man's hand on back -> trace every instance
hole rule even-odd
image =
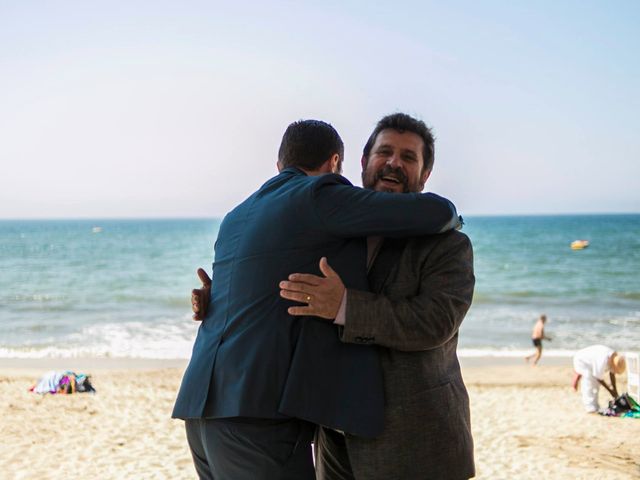
[[[201,268],[197,269],[197,274],[203,286],[199,289],[192,289],[191,299],[193,315],[193,320],[200,321],[206,317],[207,309],[210,300],[211,280],[206,271]]]
[[[280,282],[280,296],[284,298],[307,304],[306,306],[296,306],[288,308],[288,313],[297,316],[315,316],[327,319],[333,320],[336,316],[340,307],[345,290],[344,284],[338,274],[328,264],[325,256],[320,261],[319,267],[324,276],[322,277],[311,274],[296,273],[289,275],[288,280]]]

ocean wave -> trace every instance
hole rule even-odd
[[[146,293],[139,294],[130,292],[124,293],[114,294],[110,300],[115,303],[124,304],[130,303],[139,304],[152,304],[156,306],[161,305],[169,307],[179,307],[190,306],[190,290],[185,292],[185,294],[181,296],[163,296],[159,295],[151,296]]]
[[[77,358],[81,357],[114,358],[184,359],[189,359],[198,326],[197,322],[190,321],[190,317],[187,315],[176,322],[166,319],[153,324],[138,322],[113,323],[85,326],[75,332],[53,339],[49,338],[23,345],[5,345],[0,348],[0,358]]]
[[[616,293],[613,295],[619,298],[631,300],[640,300],[640,292],[618,292],[620,293]]]
[[[69,297],[67,295],[59,294],[40,294],[21,294],[7,295],[0,298],[3,303],[30,303],[34,302],[38,303],[59,302],[64,302],[69,300]]]
[[[531,354],[531,349],[501,349],[493,348],[462,348],[458,350],[458,356],[462,358],[478,357],[497,358],[521,358]],[[571,357],[578,351],[574,349],[569,349],[565,350],[561,349],[549,350],[551,349],[544,349],[544,357],[563,357],[561,358]]]
[[[191,344],[182,346],[169,341],[166,345],[160,345],[158,349],[148,348],[120,348],[112,350],[105,346],[99,346],[73,347],[72,348],[51,346],[40,348],[0,348],[0,358],[36,359],[51,358],[123,358],[146,359],[189,359],[191,355]]]
[[[44,358],[51,357],[74,358],[78,357],[164,359],[189,359],[199,323],[192,321],[187,308],[171,313],[162,308],[153,311],[131,312],[126,305],[123,311],[95,312],[62,316],[60,323],[52,322],[52,316],[4,318],[0,332],[0,357],[25,358]],[[531,352],[530,335],[534,321],[543,312],[549,316],[548,331],[554,342],[545,345],[545,355],[558,356],[569,356],[578,349],[598,343],[622,350],[638,350],[640,343],[640,308],[614,310],[605,305],[593,306],[544,304],[544,310],[533,302],[518,305],[500,303],[493,305],[473,305],[463,323],[459,338],[460,356],[519,357]]]
[[[578,308],[582,310],[589,307],[594,310],[607,309],[640,309],[640,303],[630,295],[626,296],[600,292],[596,295],[589,295],[582,292],[578,294],[558,294],[526,293],[502,293],[474,295],[472,305],[495,308],[508,307],[524,307],[529,306],[535,308],[539,305],[543,305],[547,308]]]
[[[18,358],[31,359],[54,358],[124,358],[147,359],[190,359],[192,342],[185,344],[179,344],[172,341],[163,344],[157,344],[143,348],[130,348],[125,346],[113,350],[107,345],[96,345],[78,346],[70,348],[55,346],[50,346],[39,348],[0,348],[0,358]],[[499,349],[463,348],[458,351],[458,357],[463,358],[521,358],[531,353],[531,349]],[[558,350],[545,350],[544,357],[572,357],[577,350]]]

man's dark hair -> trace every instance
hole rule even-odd
[[[317,120],[300,120],[289,125],[283,136],[278,155],[278,160],[282,168],[295,166],[310,171],[316,170],[335,154],[339,155],[341,162],[344,155],[344,144],[337,131],[328,123]]]
[[[374,144],[379,133],[386,129],[392,129],[398,131],[399,133],[410,132],[417,134],[422,138],[424,144],[423,151],[423,158],[424,160],[423,171],[432,169],[434,162],[434,137],[430,128],[422,121],[403,113],[395,113],[383,117],[377,124],[364,147],[363,152],[364,157],[368,160],[370,152]]]

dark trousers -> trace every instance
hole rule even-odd
[[[324,427],[318,427],[315,437],[315,452],[316,478],[319,480],[353,480],[355,479],[350,462],[344,435],[332,429]]]
[[[187,438],[199,479],[214,480],[311,480],[315,479],[311,448],[311,442],[315,428],[313,424],[296,419],[276,420],[242,418],[238,417],[219,419],[187,419],[185,423]]]

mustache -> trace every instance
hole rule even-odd
[[[407,177],[400,168],[393,168],[387,165],[376,174],[376,181],[381,179],[385,176],[391,176],[396,178],[400,182],[406,186],[407,184]]]

